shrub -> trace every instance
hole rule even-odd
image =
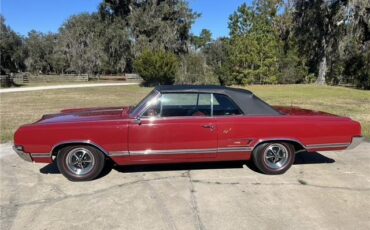
[[[141,54],[139,58],[135,60],[134,64],[134,68],[137,73],[143,78],[144,84],[148,85],[167,84],[173,84],[177,70],[178,70],[179,62],[176,55],[172,53],[161,51],[153,52],[155,51],[146,51]]]

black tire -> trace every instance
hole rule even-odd
[[[286,172],[291,166],[294,162],[295,158],[295,153],[294,148],[291,144],[283,142],[267,142],[269,143],[264,143],[257,146],[253,151],[252,155],[253,161],[255,165],[261,172],[265,174],[272,175],[282,174]],[[274,154],[274,152],[279,152],[278,154]]]
[[[92,180],[98,177],[102,171],[104,167],[105,163],[105,158],[104,153],[94,147],[86,145],[74,145],[62,148],[58,153],[56,159],[57,165],[60,172],[68,179],[72,181],[87,181]],[[83,155],[83,159],[81,158]],[[78,162],[75,164],[73,163]]]

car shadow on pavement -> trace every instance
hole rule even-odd
[[[248,161],[240,161],[218,162],[189,163],[169,164],[138,165],[120,166],[114,164],[109,160],[108,160],[104,169],[99,178],[103,177],[109,173],[113,169],[118,172],[125,173],[141,172],[160,171],[167,171],[190,170],[196,170],[219,169],[232,169],[243,168],[245,164],[245,166],[254,171],[258,172],[257,168],[254,165],[252,160]],[[317,152],[301,152],[296,154],[294,165],[306,164],[326,164],[335,162],[335,160],[327,157]],[[40,169],[40,172],[44,174],[58,174],[60,173],[57,167],[56,163],[51,163]]]
[[[60,174],[60,172],[58,168],[56,163],[54,162],[52,163],[51,163],[47,165],[40,169],[40,173],[45,174]]]
[[[176,171],[193,170],[197,170],[220,169],[224,169],[243,168],[243,165],[247,163],[246,162],[240,161],[234,161],[232,162],[210,162],[188,163],[165,164],[140,165],[120,166],[116,165],[113,169],[115,170],[122,173],[147,172],[162,171]]]
[[[317,152],[300,152],[296,154],[294,164],[298,165],[301,164],[321,164],[334,163],[335,161],[334,159],[327,157]]]

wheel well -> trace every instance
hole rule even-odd
[[[95,148],[99,150],[107,157],[108,157],[108,155],[106,151],[100,147],[95,145],[91,143],[79,142],[72,142],[70,143],[66,143],[60,144],[53,148],[52,153],[51,155],[53,160],[55,159],[59,151],[63,148],[68,146],[81,145],[90,146]]]
[[[279,139],[277,140],[266,140],[259,143],[254,147],[254,149],[258,146],[265,143],[274,142],[283,142],[291,144],[294,148],[294,150],[296,153],[301,151],[305,150],[304,146],[300,143],[298,141],[290,140]]]

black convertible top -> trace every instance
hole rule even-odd
[[[233,88],[222,86],[217,86],[209,85],[211,86],[188,85],[162,85],[157,87],[154,89],[162,93],[199,92],[202,93],[214,93],[223,94],[229,96],[239,107],[243,111],[244,115],[261,115],[278,116],[283,115],[274,109],[269,105],[256,96],[250,91],[243,89],[237,88]]]

